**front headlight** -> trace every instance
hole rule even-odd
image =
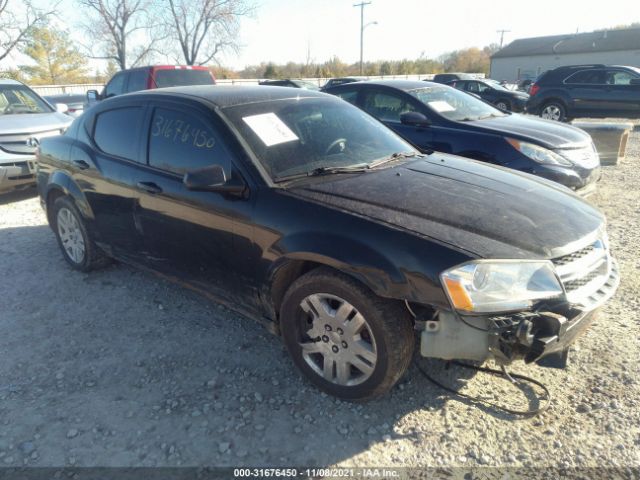
[[[531,261],[501,260],[485,261],[481,260],[468,263],[446,271],[441,274],[441,281],[452,305],[457,310],[470,313],[502,312],[522,310],[529,308],[537,301],[550,298],[557,297],[563,294],[563,290],[555,273],[553,265],[550,261]]]
[[[544,164],[567,166],[572,166],[572,163],[560,155],[550,150],[531,143],[524,142],[511,138],[505,137],[505,140],[513,147],[527,157],[539,163]]]

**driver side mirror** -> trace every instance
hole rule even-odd
[[[400,115],[401,124],[406,125],[420,127],[427,127],[431,125],[431,123],[427,117],[423,114],[418,112],[405,112]]]
[[[184,185],[190,190],[195,191],[205,191],[231,193],[243,193],[246,187],[242,181],[236,181],[228,180],[223,168],[219,165],[213,165],[203,168],[185,173],[183,180]]]
[[[86,94],[88,103],[91,104],[96,102],[100,100],[100,95],[97,90],[88,90]]]

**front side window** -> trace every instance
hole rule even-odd
[[[630,85],[631,80],[639,77],[634,75],[629,72],[617,70],[607,72],[607,78],[606,83],[610,85]]]
[[[96,118],[93,137],[96,144],[100,150],[107,154],[134,161],[140,161],[138,154],[139,150],[143,113],[143,107],[127,107],[109,110],[99,113]]]
[[[358,90],[349,90],[351,91],[347,91],[336,93],[335,95],[344,100],[354,105],[357,103],[358,94]]]
[[[53,111],[40,97],[27,87],[23,85],[0,85],[0,116],[5,115],[40,113],[47,113]]]
[[[505,115],[503,112],[472,96],[447,86],[438,86],[436,87],[426,87],[408,91],[413,96],[426,105],[433,112],[450,120],[457,121],[469,121],[492,117],[500,117]]]
[[[583,70],[573,74],[564,81],[568,84],[595,85],[601,85],[605,83],[605,72],[602,70]]]
[[[175,110],[160,108],[156,108],[154,111],[149,134],[149,165],[170,172],[181,175],[187,172],[213,165],[219,165],[223,167],[226,173],[230,176],[230,155],[210,125],[195,115]]]
[[[274,181],[292,175],[302,174],[321,168],[363,166],[388,157],[394,153],[415,151],[412,147],[385,126],[354,106],[334,98],[302,98],[279,100],[229,107],[222,111],[246,142],[257,159]]]
[[[400,123],[400,118],[403,113],[417,111],[411,102],[398,95],[374,91],[366,93],[363,110],[382,121],[384,121]]]
[[[124,93],[124,89],[125,73],[118,73],[112,78],[105,88],[105,98],[118,95]]]
[[[467,86],[466,90],[473,93],[479,93],[480,91],[478,82],[467,82]]]

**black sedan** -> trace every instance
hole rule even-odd
[[[200,87],[162,89],[119,96],[101,102],[76,120],[65,135],[43,140],[39,154],[38,186],[42,204],[67,264],[85,272],[116,259],[159,272],[264,323],[272,332],[281,335],[295,363],[311,381],[329,393],[354,400],[384,394],[403,376],[412,359],[416,333],[421,336],[421,354],[426,357],[533,361],[565,358],[566,348],[591,321],[595,311],[617,289],[617,270],[607,246],[603,215],[592,206],[550,182],[444,154],[423,155],[366,113],[330,95],[297,89],[273,87]]]
[[[549,121],[499,110],[476,98],[448,86],[420,81],[382,80],[354,83],[331,88],[327,92],[338,96],[359,107],[384,123],[420,149],[451,153],[537,175],[562,184],[584,195],[591,194],[600,175],[600,160],[590,136],[578,128]]]
[[[523,92],[510,90],[504,87],[497,82],[489,80],[473,80],[458,80],[450,82],[448,85],[463,91],[474,94],[478,96],[485,101],[494,105],[501,110],[519,112],[524,112],[529,95]]]

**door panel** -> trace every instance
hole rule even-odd
[[[134,212],[137,229],[144,239],[144,263],[156,270],[180,279],[222,300],[227,300],[251,308],[258,303],[255,281],[242,260],[242,249],[251,244],[251,229],[242,228],[251,213],[252,205],[250,199],[216,192],[188,190],[182,180],[182,174],[187,171],[215,164],[223,166],[228,179],[238,177],[239,173],[234,164],[232,150],[220,140],[231,135],[222,125],[191,110],[183,110],[178,106],[155,105],[150,124],[148,155],[149,166],[139,173],[134,180],[138,188],[139,202]]]

